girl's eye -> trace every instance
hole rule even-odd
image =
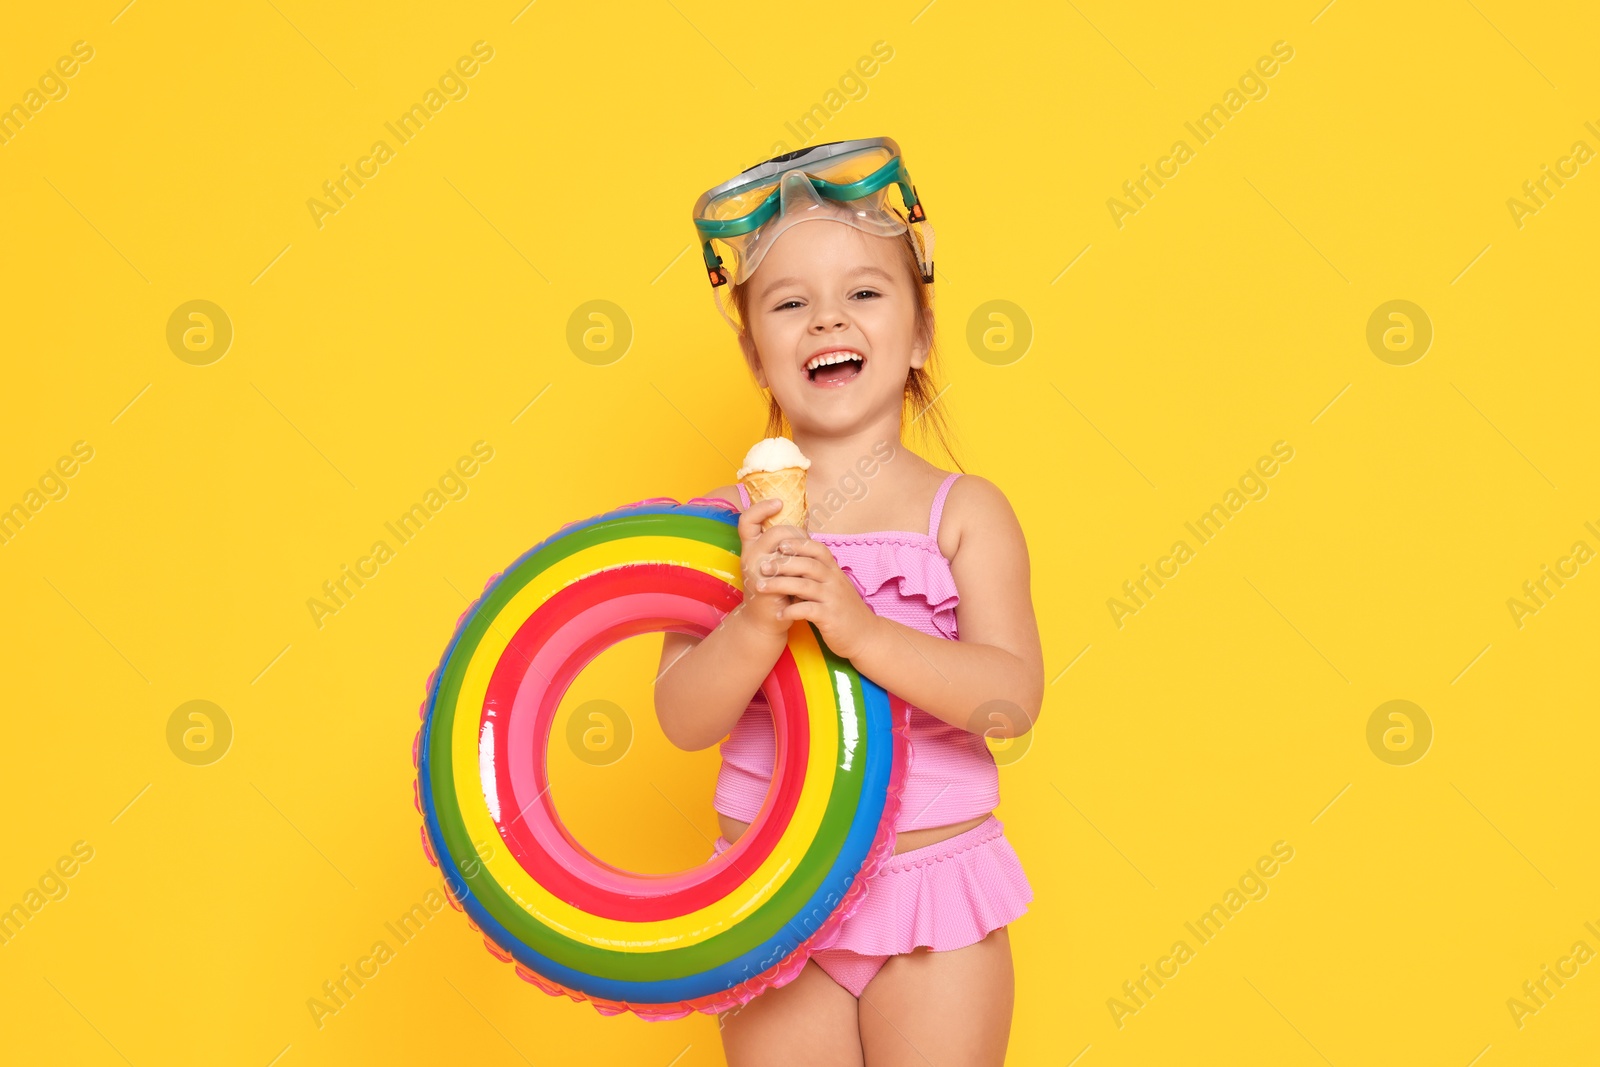
[[[772,310],[780,311],[793,306],[798,306],[800,302],[797,300],[789,300],[778,305]],[[868,289],[863,289],[852,292],[852,297],[859,296],[863,293],[870,297],[875,297],[879,295],[875,291]]]

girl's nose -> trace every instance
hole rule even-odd
[[[848,324],[846,316],[840,311],[819,306],[814,314],[813,322],[811,327],[814,332],[825,332],[845,328]]]

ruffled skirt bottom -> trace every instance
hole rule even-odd
[[[908,953],[921,946],[933,951],[947,951],[972,945],[1026,913],[1033,898],[1031,886],[999,820],[992,814],[983,824],[948,839],[891,856],[867,884],[867,891],[857,910],[838,929],[830,942],[812,944],[812,958],[856,997],[889,956]],[[731,844],[719,836],[714,844],[717,855]]]

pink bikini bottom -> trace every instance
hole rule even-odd
[[[971,945],[1026,913],[1034,895],[1017,856],[1004,835],[1002,823],[992,815],[982,824],[948,839],[891,856],[870,882],[856,912],[842,924],[830,945],[814,946],[809,958],[856,998],[892,955],[908,953],[923,945],[932,951],[946,951]],[[731,846],[721,835],[716,839],[714,857]]]

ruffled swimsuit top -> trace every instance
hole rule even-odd
[[[942,482],[932,504],[928,534],[894,531],[859,534],[812,533],[812,538],[826,546],[874,613],[939,638],[957,640],[956,608],[959,598],[950,565],[937,546],[938,527],[945,499],[959,472],[953,472]],[[910,758],[896,832],[945,826],[992,813],[999,801],[997,766],[983,736],[946,723],[911,705],[909,729]],[[715,811],[743,822],[753,822],[766,796],[774,769],[775,737],[768,700],[759,690],[720,747],[721,760],[713,803]],[[744,509],[751,503],[742,484],[738,489]]]

